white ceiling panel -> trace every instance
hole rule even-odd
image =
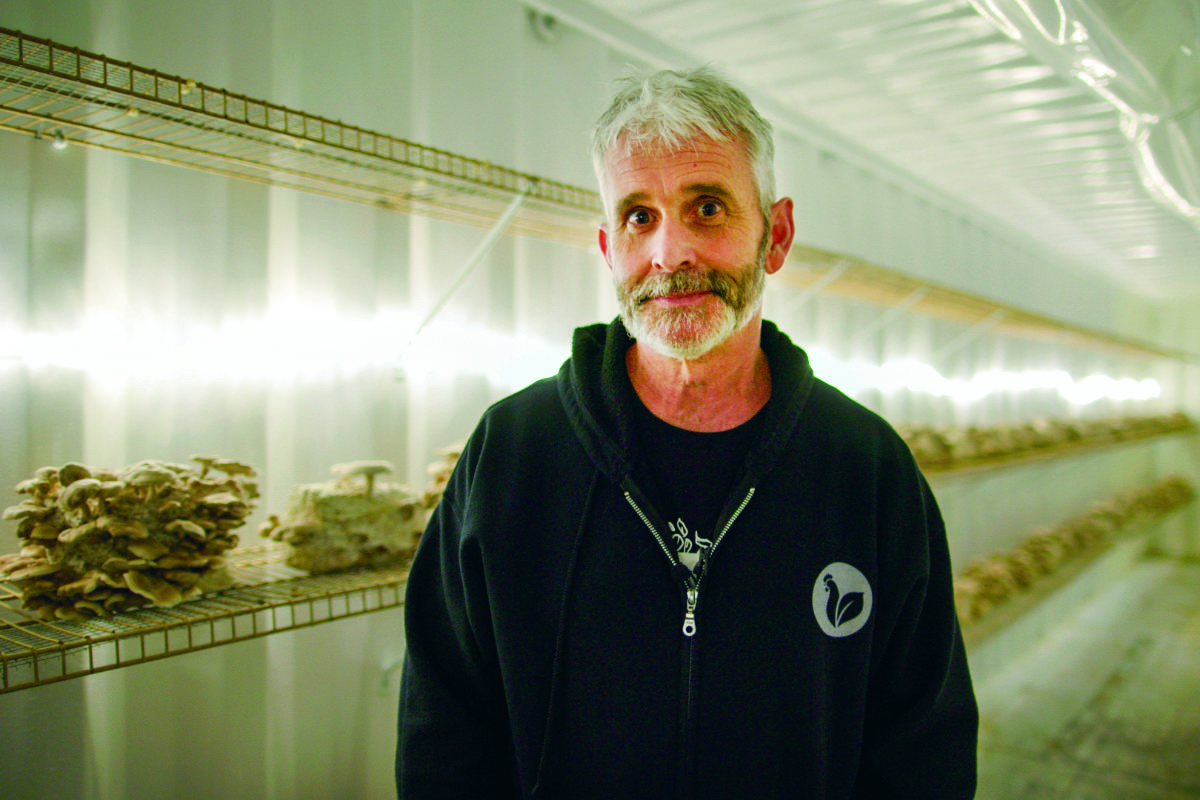
[[[996,220],[1147,298],[1200,299],[1200,155],[1200,116],[1200,0],[974,0],[538,0],[534,5],[601,29],[608,40],[645,54],[681,54],[693,63],[714,63],[749,90],[799,119],[813,122],[899,171]],[[1143,124],[1153,162],[1138,157],[1121,124]],[[1145,163],[1158,189],[1148,190]]]

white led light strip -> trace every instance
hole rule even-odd
[[[77,330],[54,333],[17,333],[0,330],[0,365],[24,365],[32,369],[56,368],[81,371],[100,384],[117,384],[133,380],[178,380],[281,381],[299,379],[323,379],[373,369],[398,369],[404,377],[447,376],[460,373],[484,375],[500,385],[516,387],[554,372],[567,354],[565,347],[556,349],[532,338],[501,334],[448,322],[431,324],[414,340],[415,316],[406,313],[380,314],[370,318],[352,318],[306,308],[274,311],[262,319],[176,329],[167,326],[130,324],[108,319],[93,319]]]
[[[968,404],[1000,392],[1016,393],[1035,391],[1054,391],[1071,405],[1087,405],[1102,399],[1119,401],[1156,399],[1161,395],[1161,387],[1155,379],[1113,378],[1099,373],[1077,380],[1062,370],[1027,370],[1021,371],[987,370],[977,372],[968,379],[946,378],[930,365],[911,359],[892,360],[881,365],[842,361],[815,347],[809,353],[816,374],[853,397],[870,389],[890,393],[904,390],[948,398],[957,403]]]
[[[406,377],[481,374],[500,386],[516,388],[556,372],[568,351],[534,338],[503,334],[445,321],[428,327],[405,349],[417,321],[408,313],[380,314],[370,318],[352,318],[305,308],[276,310],[260,320],[174,330],[157,325],[124,323],[111,319],[93,319],[78,330],[55,333],[22,333],[0,330],[0,365],[24,365],[32,369],[51,367],[81,371],[101,383],[119,383],[137,379],[170,380],[188,379],[265,381],[326,378],[371,369],[399,368]],[[965,380],[947,378],[929,365],[915,360],[894,360],[881,365],[842,361],[817,347],[808,350],[817,375],[853,396],[872,389],[884,392],[910,391],[971,403],[999,392],[1053,391],[1075,406],[1102,400],[1150,400],[1162,393],[1157,380],[1092,375],[1077,380],[1063,370],[982,371]]]

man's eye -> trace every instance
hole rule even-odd
[[[638,209],[630,212],[627,217],[628,224],[639,226],[649,224],[651,220],[650,214],[644,210]]]
[[[698,208],[698,212],[699,216],[707,218],[718,216],[723,211],[722,206],[719,202],[712,200],[701,202]]]

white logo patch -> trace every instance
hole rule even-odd
[[[814,585],[812,595],[813,612],[820,627],[827,635],[838,638],[848,636],[860,630],[869,619],[872,608],[872,590],[866,578],[857,568],[845,563],[835,562],[821,570]]]

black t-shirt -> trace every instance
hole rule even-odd
[[[643,403],[638,402],[636,416],[639,439],[654,481],[653,494],[660,510],[668,522],[669,535],[683,562],[693,569],[700,552],[711,546],[718,518],[730,494],[743,474],[745,458],[762,426],[763,410],[737,428],[718,432],[695,432],[676,427],[655,416]]]

